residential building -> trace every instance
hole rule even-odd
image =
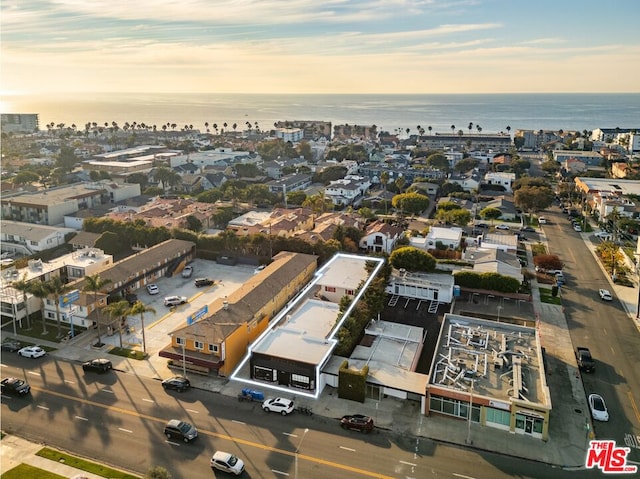
[[[508,276],[518,280],[521,284],[524,279],[522,271],[522,267],[515,252],[505,251],[495,248],[477,248],[469,247],[464,253],[464,259],[473,263],[473,271],[479,273],[496,273],[504,276]]]
[[[342,179],[331,181],[325,190],[325,197],[329,199],[337,206],[358,206],[371,186],[370,179],[361,176],[351,175],[347,175]]]
[[[281,178],[267,182],[266,184],[271,193],[283,194],[286,199],[286,194],[292,191],[296,191],[303,190],[312,185],[313,174],[303,173],[298,174],[293,174],[281,177]]]
[[[588,166],[600,166],[603,160],[603,156],[599,152],[591,151],[565,150],[555,150],[552,152],[554,161],[562,164],[569,159],[576,159],[581,161]]]
[[[360,241],[359,247],[370,253],[385,253],[390,254],[394,248],[397,242],[404,235],[404,229],[378,220],[368,225]]]
[[[36,133],[39,129],[39,118],[38,114],[24,114],[2,113],[0,116],[0,128],[3,133]]]
[[[454,299],[456,292],[453,275],[446,273],[433,273],[411,272],[404,270],[394,271],[386,288],[386,293],[391,295],[390,303],[394,305],[399,297],[431,302],[428,308],[429,312],[436,312],[439,304],[451,304]]]
[[[513,193],[512,186],[516,179],[515,173],[505,172],[489,172],[485,174],[484,179],[485,183],[489,185],[498,185],[504,187],[505,191],[511,193]]]
[[[63,245],[67,234],[76,232],[70,228],[63,228],[6,220],[2,220],[0,230],[0,237],[2,252],[9,252],[16,253],[23,256],[30,256],[36,252],[40,252]]]

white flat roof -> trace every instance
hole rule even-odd
[[[325,286],[326,285],[347,289],[357,289],[360,284],[370,276],[365,269],[365,262],[362,257],[344,256],[341,255],[330,262],[330,267],[328,267],[318,281],[318,284]]]

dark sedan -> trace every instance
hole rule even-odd
[[[196,279],[195,279],[194,283],[196,287],[202,287],[209,286],[214,284],[214,280],[210,278],[198,278]]]
[[[372,418],[364,415],[357,414],[355,415],[346,415],[341,418],[341,427],[345,429],[349,429],[358,431],[368,433],[374,428],[374,422]]]
[[[100,359],[94,359],[83,363],[82,367],[85,372],[90,372],[105,373],[112,369],[112,365],[111,361],[107,359],[103,359],[99,358]]]
[[[166,390],[175,390],[181,392],[188,390],[190,387],[190,382],[187,378],[180,376],[176,376],[169,378],[162,381],[162,387]]]
[[[30,393],[30,386],[26,381],[16,378],[11,377],[3,379],[0,384],[0,390],[1,394],[4,394],[18,396],[24,396]]]

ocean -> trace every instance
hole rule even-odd
[[[245,129],[248,121],[254,129],[256,121],[260,129],[270,129],[275,122],[288,120],[327,121],[337,124],[377,125],[378,130],[416,134],[419,125],[428,132],[428,126],[432,127],[431,133],[451,133],[451,126],[468,134],[471,122],[471,133],[477,133],[479,124],[482,133],[506,132],[509,125],[512,134],[519,129],[541,129],[591,131],[597,128],[640,128],[640,93],[618,94],[516,94],[340,95],[336,94],[304,95],[157,93],[129,93],[125,94],[103,93],[84,93],[52,97],[6,96],[0,102],[0,113],[37,113],[42,131],[51,122],[68,126],[74,124],[81,130],[88,121],[102,125],[116,121],[121,127],[125,122],[160,126],[174,122],[179,130],[187,125],[205,132],[205,123],[218,125],[219,130],[225,122],[229,131],[236,123],[238,132]]]

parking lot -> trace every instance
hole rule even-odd
[[[139,301],[156,311],[144,313],[145,337],[147,354],[155,354],[169,343],[169,333],[181,325],[186,325],[187,317],[210,305],[218,298],[223,298],[230,295],[240,287],[244,282],[254,274],[254,266],[246,265],[220,265],[213,261],[197,259],[190,264],[193,268],[193,272],[190,278],[185,278],[179,273],[171,277],[165,277],[158,279],[155,283],[159,290],[158,294],[150,295],[145,287],[135,291]],[[127,320],[127,329],[123,336],[123,347],[142,346],[142,324],[139,316],[129,316]],[[166,296],[186,296],[187,303],[175,306],[164,306],[164,300]],[[103,335],[102,341],[108,345],[119,346],[119,336],[117,332],[110,335]],[[194,280],[205,277],[215,280],[213,285],[202,287],[195,287]]]

